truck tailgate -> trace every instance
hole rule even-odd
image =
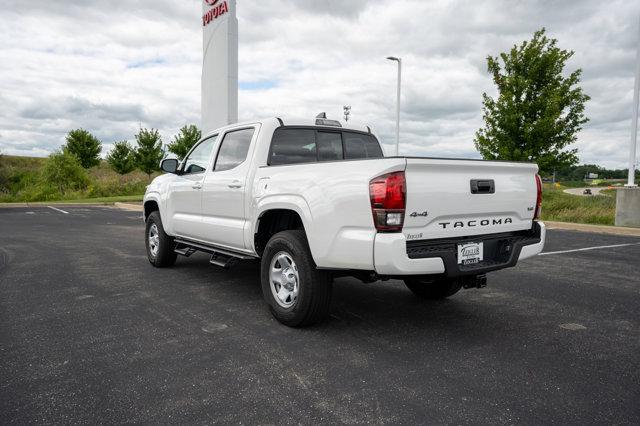
[[[535,175],[538,169],[536,164],[488,161],[441,159],[417,158],[408,158],[405,172],[407,200],[403,231],[408,240],[459,237],[509,232],[530,229],[536,205],[537,189]]]

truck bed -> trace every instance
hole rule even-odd
[[[521,231],[531,228],[536,202],[536,165],[525,163],[410,157],[390,157],[379,159],[353,160],[260,167],[256,174],[256,186],[254,197],[256,215],[277,203],[278,198],[298,199],[299,209],[315,262],[319,267],[353,269],[375,270],[374,249],[377,232],[373,225],[369,188],[369,183],[373,178],[388,173],[404,171],[406,179],[406,206],[404,228],[396,237],[401,239],[401,249],[406,257],[406,241],[412,241]],[[471,193],[471,180],[493,181],[493,193]]]

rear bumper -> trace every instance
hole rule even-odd
[[[534,222],[532,230],[509,233],[435,240],[407,241],[403,233],[378,233],[375,238],[374,253],[374,261],[375,271],[380,275],[416,275],[445,274],[451,277],[482,274],[499,269],[515,266],[518,261],[534,256],[541,252],[544,246],[546,231],[545,225],[541,222]],[[485,246],[485,261],[472,266],[457,264],[457,244],[466,241],[483,241]]]

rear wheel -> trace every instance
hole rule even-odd
[[[278,233],[269,240],[263,253],[261,263],[261,282],[264,299],[269,304],[270,310],[276,319],[287,326],[298,327],[311,325],[322,321],[328,316],[332,287],[330,276],[325,272],[317,269],[310,252],[305,234],[299,230],[290,230]]]
[[[462,284],[460,280],[438,278],[440,279],[405,279],[404,281],[406,286],[417,296],[424,299],[429,299],[433,300],[438,299],[443,299],[451,296],[458,292],[461,288]]]
[[[165,233],[160,216],[158,211],[154,211],[148,216],[146,223],[146,232],[145,237],[147,255],[151,264],[157,267],[168,267],[173,265],[177,259],[177,255],[174,251],[174,245],[173,238]]]

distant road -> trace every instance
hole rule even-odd
[[[585,189],[591,189],[592,194],[590,195],[603,195],[599,193],[601,191],[609,188],[605,187],[591,187],[585,188],[587,187],[583,188],[573,188],[565,189],[564,192],[570,194],[575,195],[586,196],[590,196],[583,194],[583,193]]]

